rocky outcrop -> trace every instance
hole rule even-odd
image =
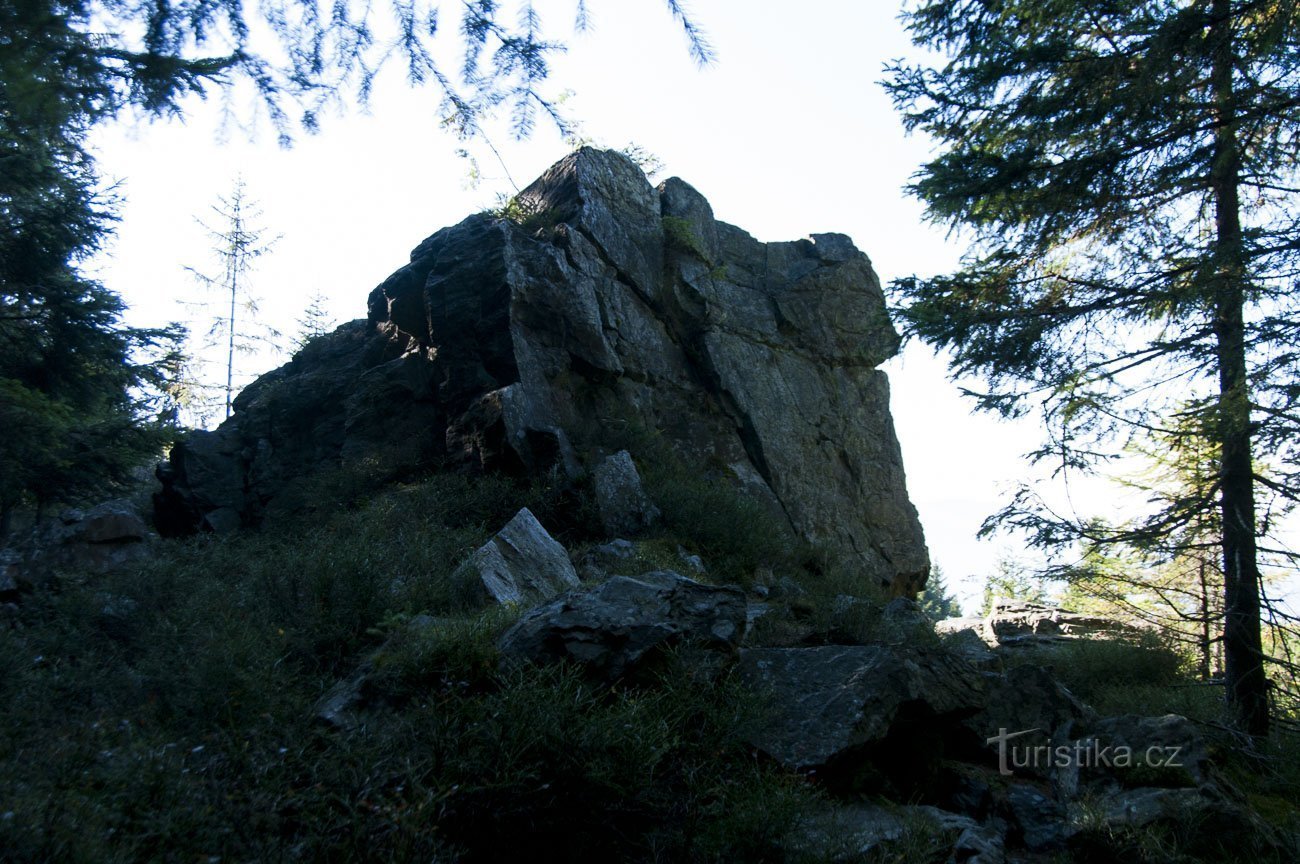
[[[633,162],[615,153],[582,148],[559,162],[517,197],[518,221],[481,214],[431,236],[369,298],[367,317],[313,342],[287,365],[259,379],[237,398],[234,416],[213,433],[196,433],[176,447],[160,474],[164,487],[157,500],[158,526],[170,534],[254,524],[303,502],[311,473],[341,466],[396,473],[434,464],[463,469],[580,474],[623,446],[610,440],[631,427],[653,431],[693,473],[733,485],[762,502],[791,536],[818,540],[865,575],[903,594],[920,588],[929,569],[922,531],[907,494],[881,363],[899,347],[870,261],[842,234],[818,234],[796,242],[764,243],[714,217],[705,198],[675,177],[653,188]]]
[[[689,653],[689,664],[705,674],[713,674],[733,660],[746,628],[746,606],[744,594],[736,588],[707,586],[666,570],[632,577],[613,577],[593,588],[570,592],[530,611],[500,637],[499,646],[504,659],[540,663],[564,660],[581,664],[592,677],[611,682],[631,674],[651,658],[673,648]]]
[[[34,529],[27,537],[0,556],[0,597],[46,583],[60,575],[81,576],[96,576],[139,561],[148,555],[150,539],[156,536],[132,503],[121,498],[100,503],[86,510],[70,509]]]
[[[953,635],[972,632],[991,647],[1028,647],[1047,646],[1090,638],[1130,635],[1136,632],[1129,626],[1111,619],[1074,612],[1045,604],[1009,600],[995,602],[989,616],[956,618],[938,622],[935,626],[936,632]]]

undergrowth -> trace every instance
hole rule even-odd
[[[90,583],[67,577],[58,588],[26,597],[16,627],[0,631],[0,847],[14,861],[346,861],[515,860],[522,850],[561,850],[567,859],[671,861],[780,860],[778,840],[818,797],[806,784],[758,761],[740,739],[757,707],[734,682],[705,685],[684,674],[666,674],[655,686],[613,688],[591,684],[571,667],[500,668],[494,642],[513,612],[474,613],[457,607],[445,576],[524,503],[563,535],[562,492],[497,479],[444,476],[391,489],[347,508],[264,532],[165,543],[147,564]],[[365,655],[387,639],[372,678],[375,708],[350,732],[329,730],[313,718],[313,705]],[[408,627],[419,614],[431,615],[433,627]]]

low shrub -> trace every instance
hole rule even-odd
[[[735,682],[707,685],[670,669],[653,686],[617,688],[592,684],[570,667],[500,669],[494,642],[515,613],[505,609],[470,615],[457,611],[441,586],[449,569],[526,502],[544,512],[556,500],[549,490],[447,478],[399,487],[319,519],[261,532],[166,542],[148,564],[89,584],[69,576],[59,590],[26,596],[16,628],[0,631],[0,844],[6,860],[111,862],[148,860],[493,861],[517,857],[518,849],[565,849],[565,857],[654,861],[781,861],[780,840],[800,814],[821,800],[809,785],[757,760],[742,739],[754,702]],[[353,731],[330,731],[313,720],[313,705],[365,655],[384,642],[371,681],[373,704]],[[414,625],[419,613],[432,613],[433,624]]]

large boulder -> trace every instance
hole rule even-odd
[[[751,733],[752,744],[786,766],[801,771],[820,771],[824,774],[851,774],[873,760],[882,764],[893,756],[918,760],[899,769],[916,773],[922,760],[940,759],[945,734],[984,706],[984,683],[979,673],[965,661],[948,652],[882,645],[832,646],[802,648],[757,648],[743,651],[738,671],[747,685],[767,697],[766,719]]]
[[[603,527],[607,535],[618,538],[638,534],[648,528],[658,519],[660,512],[646,493],[635,465],[628,451],[622,450],[601,461],[593,473],[593,484],[596,503]]]
[[[1074,795],[1084,788],[1102,789],[1120,786],[1181,787],[1216,787],[1217,782],[1208,744],[1194,722],[1180,715],[1146,716],[1129,714],[1103,718],[1089,724],[1072,737],[1070,748],[1075,755],[1058,774],[1057,783],[1065,794]]]
[[[1041,789],[1030,784],[1018,783],[1010,786],[1006,791],[1006,803],[1012,822],[1012,836],[1029,849],[1035,851],[1060,850],[1081,830],[1078,822],[1070,820],[1067,805],[1048,790]]]
[[[794,242],[764,243],[714,217],[706,199],[675,177],[653,188],[638,167],[621,154],[584,148],[558,162],[518,197],[519,222],[480,213],[419,243],[408,262],[369,294],[368,317],[312,342],[289,363],[247,388],[235,402],[236,413],[215,432],[194,435],[173,450],[157,500],[158,522],[170,534],[260,523],[300,499],[313,472],[374,464],[394,475],[431,466],[577,477],[626,444],[611,439],[630,428],[651,430],[691,472],[754,497],[792,539],[816,540],[843,562],[901,595],[921,588],[929,563],[917,515],[907,496],[900,452],[890,416],[888,382],[877,366],[896,352],[899,342],[870,262],[843,234],[820,234]]]
[[[733,659],[746,627],[746,599],[739,589],[705,585],[672,572],[659,571],[635,577],[613,577],[595,587],[569,592],[528,612],[501,637],[499,645],[503,657],[512,662],[550,663],[565,660],[581,664],[592,677],[611,682],[628,675],[670,648],[685,651],[696,669],[712,674]]]
[[[1052,767],[1049,759],[1013,758],[1022,753],[1047,752],[1047,748],[1066,744],[1081,725],[1095,718],[1095,712],[1055,679],[1050,670],[1034,664],[1011,667],[1003,674],[986,675],[987,703],[980,712],[963,721],[976,740],[1008,770],[1039,776],[1048,776]]]

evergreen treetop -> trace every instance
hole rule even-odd
[[[1248,730],[1267,728],[1266,686],[1259,634],[1259,579],[1256,508],[1265,495],[1296,501],[1300,318],[1295,285],[1300,268],[1300,215],[1294,206],[1300,175],[1300,7],[1280,0],[925,0],[904,16],[916,43],[943,52],[943,63],[892,66],[888,85],[909,129],[924,130],[942,145],[911,186],[935,219],[970,233],[975,245],[956,274],[900,280],[905,331],[952,353],[955,374],[980,374],[990,382],[979,405],[1011,415],[1041,409],[1050,438],[1033,456],[1054,461],[1058,471],[1090,468],[1129,441],[1156,432],[1192,435],[1220,447],[1220,474],[1210,494],[1157,506],[1139,529],[1155,536],[1171,533],[1204,511],[1218,509],[1225,582],[1227,673],[1230,699]],[[1055,514],[1027,488],[990,523],[1023,528],[1039,546],[1067,545],[1086,533],[1088,522]],[[1257,476],[1253,453],[1269,454],[1273,474]]]

